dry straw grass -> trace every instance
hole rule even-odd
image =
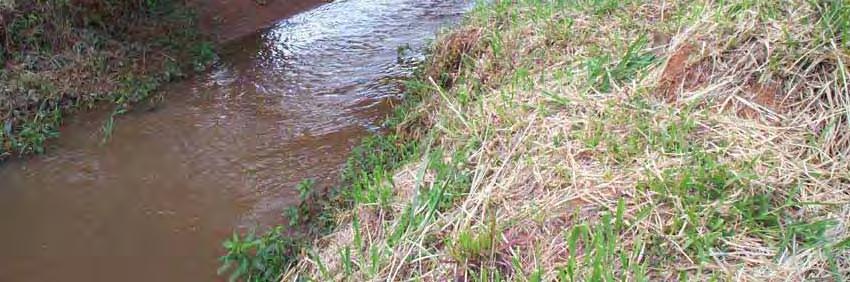
[[[399,128],[422,151],[407,165],[393,173],[391,184],[395,193],[390,204],[362,203],[338,216],[339,229],[315,243],[315,248],[283,278],[309,277],[319,280],[570,280],[706,280],[710,279],[756,281],[838,280],[850,277],[850,203],[850,127],[850,96],[847,63],[850,59],[847,22],[850,6],[839,1],[760,1],[729,3],[678,1],[498,1],[473,11],[466,25],[438,39],[424,82],[431,89]],[[446,206],[432,206],[433,191],[457,191]]]

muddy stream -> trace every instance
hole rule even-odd
[[[376,133],[400,92],[398,79],[408,76],[423,47],[439,28],[457,21],[470,5],[466,0],[348,0],[324,4],[279,21],[272,26],[225,43],[220,62],[209,72],[164,88],[164,102],[139,109],[118,119],[110,141],[101,145],[101,129],[109,109],[78,114],[66,121],[59,138],[45,155],[0,164],[0,281],[224,281],[216,273],[222,240],[234,231],[261,228],[283,222],[282,211],[297,200],[296,184],[306,178],[316,179],[319,187],[333,185],[350,150],[362,137]],[[399,46],[410,46],[412,50],[399,55]]]

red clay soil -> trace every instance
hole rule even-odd
[[[705,84],[708,78],[708,66],[703,61],[689,63],[690,56],[694,51],[694,47],[689,44],[685,44],[676,51],[670,58],[663,72],[660,80],[658,89],[660,93],[659,94],[669,102],[675,102],[678,98],[678,93],[679,89],[687,91],[696,89]]]
[[[710,69],[706,60],[701,60],[694,62],[689,62],[691,56],[694,51],[694,47],[690,44],[686,44],[681,47],[670,57],[665,68],[662,73],[657,90],[660,96],[670,102],[677,102],[679,90],[690,91],[698,88],[704,86],[708,79],[710,73]],[[777,97],[782,96],[781,83],[776,82],[764,84],[753,81],[749,81],[746,85],[744,89],[748,99],[759,106],[772,110],[777,110],[782,107],[777,101]],[[744,106],[737,111],[738,115],[747,118],[754,119],[758,119],[760,115],[759,111],[749,106]]]
[[[750,86],[746,87],[745,91],[753,97],[747,97],[754,103],[760,106],[774,111],[779,110],[781,106],[777,101],[777,97],[781,97],[782,93],[780,86],[782,84],[774,82],[775,83],[761,84],[753,81]],[[747,118],[754,119],[758,119],[760,115],[759,111],[748,106],[744,106],[738,111],[738,115]]]
[[[222,42],[232,40],[250,34],[259,29],[267,27],[281,19],[318,6],[324,3],[333,2],[330,0],[191,0],[191,4],[198,8],[201,28],[207,33],[212,35],[217,41]]]
[[[670,58],[661,76],[661,87],[664,96],[670,98],[671,95],[675,94],[676,87],[681,84],[686,74],[687,67],[687,61],[693,50],[693,46],[687,44],[680,47]]]

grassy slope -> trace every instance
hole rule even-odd
[[[465,25],[439,38],[420,78],[410,82],[406,102],[389,122],[393,133],[367,140],[354,154],[343,176],[344,184],[327,204],[325,218],[335,229],[302,252],[282,279],[361,280],[580,280],[844,280],[850,278],[850,127],[850,82],[846,63],[850,58],[850,6],[841,1],[734,1],[730,3],[695,1],[528,1],[495,1],[472,12]],[[267,254],[280,254],[280,235],[258,242],[260,254],[252,258],[251,245],[231,244],[231,261],[272,271],[245,270],[249,280],[267,280],[278,275]],[[289,265],[291,259],[273,261]]]
[[[164,0],[150,1],[19,1],[0,4],[0,159],[11,154],[41,153],[48,139],[56,137],[64,114],[71,110],[90,107],[97,101],[108,101],[116,103],[116,115],[127,111],[131,105],[149,97],[160,84],[182,76],[193,68],[201,68],[215,57],[212,48],[196,30],[193,13],[179,1]],[[112,123],[111,118],[103,127],[108,136]]]

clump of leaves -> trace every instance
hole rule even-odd
[[[222,244],[227,252],[220,260],[222,264],[218,271],[219,275],[230,272],[229,281],[235,281],[240,279],[251,282],[256,281],[278,281],[284,268],[294,261],[297,254],[296,251],[301,249],[300,245],[302,240],[283,234],[282,227],[278,226],[261,236],[256,236],[254,231],[242,236],[236,233]]]

